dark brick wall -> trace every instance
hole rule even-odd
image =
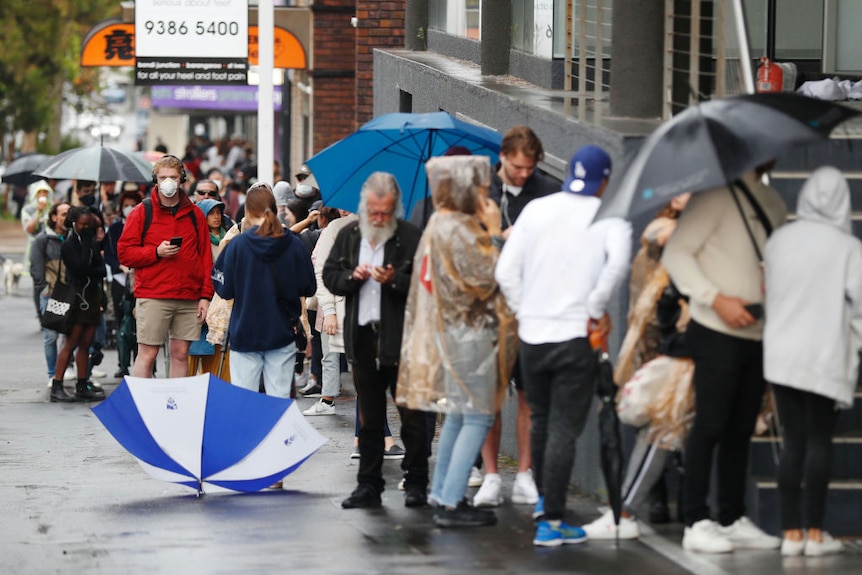
[[[313,58],[314,71],[313,149],[315,153],[355,131],[357,125],[355,120],[356,96],[356,31],[351,25],[351,19],[355,13],[356,0],[317,0],[312,7],[314,18],[313,34],[314,38]]]
[[[356,0],[356,16],[358,20],[356,39],[356,122],[358,126],[373,118],[373,49],[378,48],[404,48],[405,14],[405,0]]]

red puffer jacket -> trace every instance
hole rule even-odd
[[[138,298],[195,300],[212,298],[213,289],[210,277],[212,265],[209,232],[204,214],[183,194],[175,212],[158,204],[158,193],[153,191],[152,220],[143,241],[141,240],[145,219],[145,206],[139,203],[128,217],[118,244],[118,260],[124,265],[135,269],[135,281],[134,294]],[[177,236],[183,237],[178,255],[168,258],[160,258],[155,254],[158,244]],[[193,224],[192,213],[197,229]]]

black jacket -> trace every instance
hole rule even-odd
[[[515,222],[523,209],[531,200],[560,191],[561,186],[539,172],[535,171],[532,176],[528,178],[519,196],[508,195],[508,211],[509,220],[507,221],[506,214],[501,211],[502,229],[509,227],[508,221]],[[488,197],[501,206],[503,183],[498,174],[500,163],[491,175],[491,181],[488,191]]]
[[[405,307],[412,273],[413,259],[421,234],[417,227],[403,220],[398,220],[395,235],[385,243],[383,266],[391,264],[395,270],[395,280],[390,284],[381,285],[381,324],[379,333],[378,358],[380,365],[394,366],[399,363]],[[336,238],[323,270],[323,282],[332,294],[345,296],[344,340],[347,357],[352,363],[357,361],[354,351],[356,347],[356,329],[358,325],[358,311],[359,291],[363,283],[352,278],[353,271],[358,264],[361,238],[359,223],[355,222],[341,230]],[[373,358],[360,358],[361,363],[367,363]]]

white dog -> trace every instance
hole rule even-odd
[[[19,262],[13,262],[8,258],[3,261],[3,266],[5,285],[6,294],[10,295],[17,292],[20,279],[23,272],[23,264]]]

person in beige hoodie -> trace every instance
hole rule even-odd
[[[745,516],[744,502],[749,444],[764,393],[762,333],[763,275],[761,269],[762,252],[769,233],[786,221],[786,209],[779,195],[760,181],[767,165],[742,176],[734,185],[696,193],[691,199],[664,251],[662,261],[679,290],[690,298],[690,322],[687,332],[688,345],[695,365],[694,379],[696,415],[685,449],[684,513],[686,524],[683,546],[686,550],[705,552],[726,552],[741,548],[775,549],[781,541],[764,533]],[[718,447],[717,465],[718,523],[711,521],[707,497],[709,492],[713,454]]]

